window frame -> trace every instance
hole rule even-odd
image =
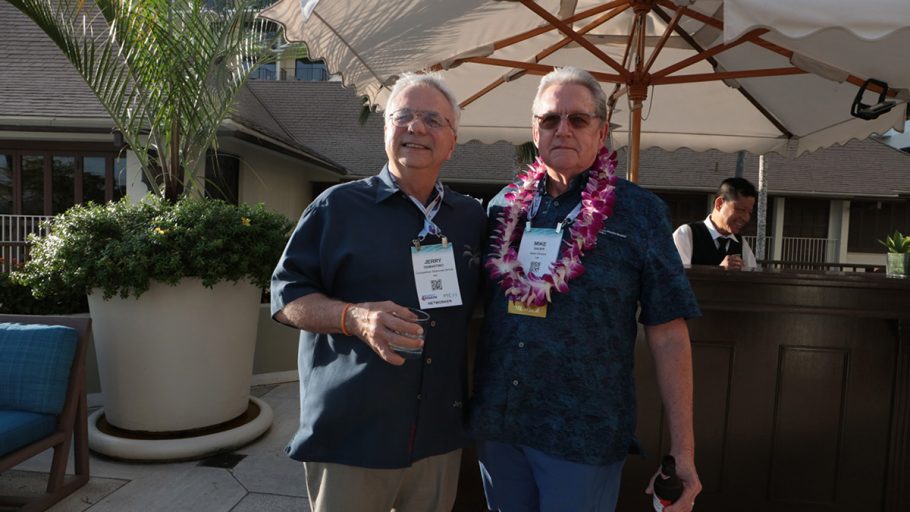
[[[22,186],[22,156],[40,156],[44,159],[42,163],[43,179],[43,211],[39,215],[53,215],[60,212],[53,212],[53,162],[55,157],[72,157],[75,161],[73,181],[73,204],[83,204],[83,185],[84,157],[100,157],[105,159],[105,202],[113,200],[115,180],[114,174],[117,159],[126,157],[124,151],[113,149],[109,143],[85,143],[71,144],[42,141],[20,141],[0,140],[0,155],[11,157],[12,184],[13,188],[12,215],[23,215]]]

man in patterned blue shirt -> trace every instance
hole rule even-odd
[[[533,106],[533,139],[541,157],[517,185],[503,190],[491,203],[489,213],[493,239],[484,261],[492,279],[486,297],[486,319],[477,358],[475,395],[471,404],[469,430],[475,436],[489,509],[509,511],[614,511],[623,461],[635,443],[634,348],[639,320],[642,324],[656,364],[658,381],[670,428],[671,450],[685,488],[683,495],[667,512],[690,512],[701,487],[694,464],[691,348],[685,319],[701,314],[671,237],[671,228],[665,204],[651,193],[611,174],[615,163],[603,146],[607,132],[605,95],[598,82],[588,73],[575,67],[555,70],[542,79]]]

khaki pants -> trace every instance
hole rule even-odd
[[[329,463],[305,462],[306,482],[310,505],[314,512],[450,512],[455,502],[461,457],[461,449],[419,460],[410,467],[398,469],[375,469]]]

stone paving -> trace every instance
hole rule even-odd
[[[252,387],[251,394],[265,401],[274,409],[274,420],[270,429],[256,441],[229,454],[200,461],[172,463],[141,463],[118,461],[91,452],[90,469],[91,479],[86,485],[50,509],[51,512],[286,512],[309,512],[302,465],[287,458],[282,450],[297,427],[299,406],[297,382]],[[39,493],[50,464],[50,450],[0,476],[0,494]]]

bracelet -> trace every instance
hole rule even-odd
[[[347,331],[346,327],[346,323],[345,321],[348,310],[354,305],[350,303],[345,303],[341,316],[340,321],[340,325],[342,334],[346,336],[351,336],[351,334]]]

